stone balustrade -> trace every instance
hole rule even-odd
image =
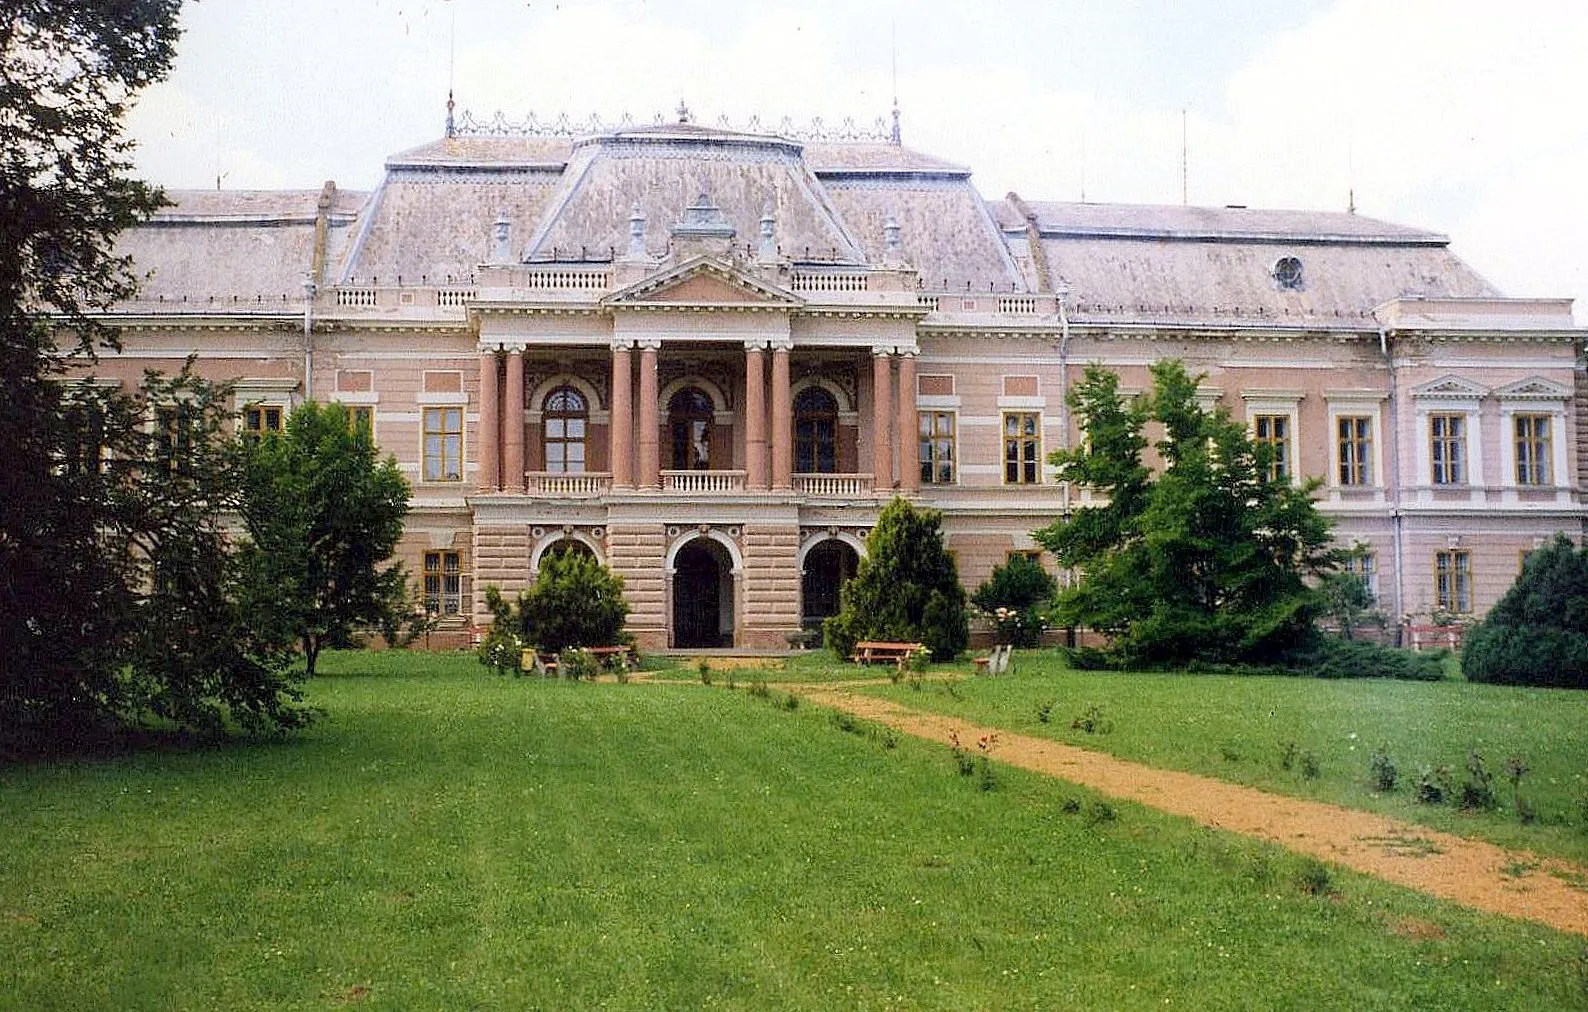
[[[793,474],[793,489],[799,495],[810,498],[858,499],[871,497],[873,493],[873,474],[800,473]]]
[[[667,492],[690,493],[715,493],[740,492],[745,490],[747,472],[742,470],[661,470],[660,474],[662,490]]]
[[[570,473],[551,472],[526,472],[526,489],[529,495],[562,498],[596,498],[606,495],[612,486],[612,474],[604,472]]]

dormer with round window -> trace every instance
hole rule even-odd
[[[1300,291],[1303,287],[1303,265],[1299,258],[1292,256],[1279,257],[1274,264],[1272,270],[1272,275],[1278,287],[1283,290]]]

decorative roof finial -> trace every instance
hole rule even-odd
[[[647,255],[645,236],[646,219],[637,201],[632,208],[630,221],[630,240],[628,250],[628,259],[633,260],[644,260]]]
[[[512,262],[512,256],[509,242],[511,222],[505,208],[500,210],[493,224],[494,244],[493,263],[506,264]]]
[[[892,124],[890,140],[892,144],[898,145],[902,144],[900,113],[900,109],[896,97],[892,110]]]
[[[685,101],[681,98],[679,105],[676,111],[678,116],[678,124],[688,124],[692,122],[692,114]]]
[[[454,114],[455,103],[454,101],[453,92],[449,87],[448,98],[446,104],[445,137],[449,138],[453,138],[456,134]]]
[[[775,239],[775,226],[776,222],[773,205],[768,201],[759,222],[760,228],[760,240],[758,252],[758,258],[763,261],[770,261],[776,259],[777,251]]]

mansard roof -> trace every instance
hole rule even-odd
[[[770,210],[778,253],[786,262],[862,266],[904,261],[926,292],[1029,292],[1066,284],[1075,322],[1217,326],[1233,324],[1369,327],[1375,308],[1397,299],[1495,299],[1500,293],[1450,251],[1447,236],[1343,212],[1078,203],[983,199],[967,168],[878,138],[814,141],[686,122],[549,136],[477,135],[445,137],[390,156],[382,184],[371,194],[332,191],[327,209],[318,191],[194,191],[175,194],[178,205],[122,237],[122,248],[150,273],[143,300],[299,298],[316,253],[316,214],[327,214],[322,277],[327,283],[436,284],[465,280],[500,257],[492,228],[505,218],[511,259],[523,262],[617,260],[632,256],[631,216],[641,210],[646,257],[654,261],[670,252],[673,228],[702,193],[718,208],[734,250],[759,256],[761,219]],[[889,252],[889,222],[896,224],[899,247]]]

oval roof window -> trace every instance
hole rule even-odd
[[[1299,258],[1292,256],[1285,256],[1278,259],[1274,264],[1272,271],[1273,276],[1279,287],[1284,289],[1297,290],[1301,289],[1303,280],[1303,266]]]

